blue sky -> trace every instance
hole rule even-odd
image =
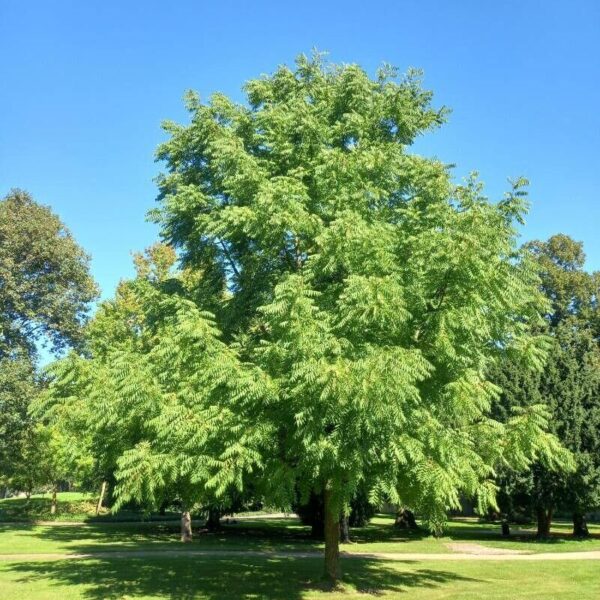
[[[204,97],[217,90],[241,100],[240,87],[244,81],[269,71],[314,47],[329,52],[333,62],[357,62],[372,72],[384,60],[404,70],[410,66],[424,68],[426,86],[435,92],[436,103],[453,108],[448,125],[418,142],[416,150],[456,164],[456,178],[478,169],[492,199],[501,197],[508,177],[524,175],[530,179],[533,206],[523,238],[543,238],[560,231],[584,241],[590,269],[600,269],[600,1],[415,1],[271,2],[111,1],[81,2],[2,0],[0,7],[0,196],[13,187],[22,187],[58,212],[93,259],[93,273],[107,298],[119,280],[132,274],[130,253],[154,242],[158,231],[144,220],[146,211],[153,206],[156,190],[152,179],[161,171],[152,154],[163,137],[159,125],[163,119],[186,120],[181,100],[186,89],[195,89]]]

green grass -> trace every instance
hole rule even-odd
[[[139,522],[145,516],[138,512],[122,512],[117,515],[103,514],[100,518],[95,517],[96,496],[75,492],[58,494],[58,513],[53,518],[50,514],[50,494],[32,496],[29,500],[22,498],[0,499],[0,548],[9,548],[15,553],[52,552],[87,552],[134,549],[138,550],[170,548],[178,548],[178,521],[152,523],[158,516]],[[501,537],[499,524],[481,523],[474,519],[456,519],[451,521],[444,537],[436,539],[423,533],[404,532],[392,528],[392,516],[380,515],[372,520],[368,527],[352,530],[353,543],[342,548],[348,552],[414,552],[441,553],[450,552],[446,544],[453,542],[469,542],[491,547],[536,552],[554,552],[600,550],[600,525],[590,526],[592,537],[584,540],[573,539],[570,533],[570,523],[560,522],[553,523],[552,538],[544,541],[536,540],[534,527],[513,527],[513,534],[508,540]],[[310,539],[307,528],[294,519],[241,521],[236,525],[226,525],[222,533],[214,535],[196,535],[193,544],[194,548],[285,550],[319,550],[323,545]],[[44,525],[35,525],[35,521],[86,522],[85,526],[75,525],[67,531]],[[27,520],[33,524],[16,528],[8,523]],[[178,515],[170,514],[167,518],[176,519]],[[134,524],[119,521],[139,521]]]
[[[10,549],[10,553],[70,553],[106,551],[180,549],[179,522],[108,523],[87,523],[83,525],[50,525],[0,524],[0,548]],[[193,542],[185,548],[194,549],[307,551],[323,549],[323,544],[310,538],[310,528],[301,525],[298,519],[240,521],[236,524],[224,524],[222,531],[213,534],[196,530]],[[450,552],[443,542],[451,541],[450,537],[437,539],[428,535],[402,532],[393,528],[391,518],[378,517],[368,527],[352,530],[353,544],[343,545],[344,552]]]
[[[481,598],[512,600],[523,598],[545,600],[590,600],[600,598],[600,580],[597,561],[507,562],[491,561],[445,562],[386,561],[364,558],[343,558],[344,586],[342,591],[326,593],[319,582],[322,565],[320,558],[222,556],[138,557],[123,558],[97,557],[87,560],[32,561],[26,554],[142,550],[181,549],[177,522],[105,523],[46,525],[24,524],[0,524],[0,553],[23,554],[22,558],[0,563],[0,598],[13,600],[130,599],[152,598],[226,600],[231,598],[277,600],[405,598],[421,600],[475,600]],[[600,527],[594,526],[592,539],[580,542],[570,538],[568,523],[554,523],[554,538],[548,542],[534,542],[533,531],[522,530],[516,538],[507,541],[500,537],[499,525],[480,523],[472,519],[453,520],[445,537],[437,539],[424,534],[399,532],[392,525],[392,517],[379,515],[367,527],[352,530],[354,544],[342,546],[348,552],[450,552],[445,543],[466,542],[492,546],[540,551],[600,549]],[[196,533],[190,549],[269,550],[321,550],[323,545],[310,539],[309,530],[296,519],[258,519],[226,524],[218,534]]]
[[[377,516],[367,527],[352,529],[353,543],[341,546],[345,552],[450,553],[447,543],[456,542],[476,543],[484,546],[541,552],[600,550],[600,526],[593,526],[591,539],[577,540],[571,537],[565,524],[554,524],[554,537],[544,542],[535,541],[534,531],[523,531],[508,540],[502,539],[498,525],[481,523],[474,520],[455,520],[450,523],[446,536],[437,539],[424,533],[405,532],[393,528],[391,516]],[[38,553],[70,553],[106,551],[180,549],[178,522],[152,522],[130,523],[105,522],[99,523],[52,525],[18,524],[0,524],[0,552],[17,554]],[[280,550],[320,551],[323,546],[310,538],[309,529],[292,519],[270,519],[242,520],[234,524],[224,524],[222,531],[215,534],[199,533],[197,523],[193,543],[185,547],[190,549],[255,550]]]
[[[10,553],[61,553],[127,550],[181,549],[178,523],[147,523],[134,524],[106,523],[95,523],[73,526],[50,526],[34,525],[28,526],[0,525],[0,549],[10,549]],[[250,524],[246,524],[238,529],[225,527],[223,531],[216,534],[195,534],[193,543],[184,547],[192,549],[246,549],[269,550],[318,549],[319,545],[310,540],[303,530],[296,536],[293,526],[278,525],[269,523],[266,527],[255,527]]]
[[[523,599],[554,600],[595,600],[600,597],[600,580],[597,563],[591,561],[578,563],[568,562],[529,563],[475,562],[448,563],[406,562],[394,563],[361,559],[343,560],[344,584],[342,591],[325,592],[319,582],[322,565],[319,559],[248,559],[241,557],[221,559],[183,557],[176,559],[146,558],[72,561],[0,563],[0,597],[15,600],[73,600],[138,599],[275,600],[349,599],[354,600],[405,598],[420,600],[516,600]]]
[[[586,539],[573,538],[571,534],[573,524],[563,521],[555,521],[552,526],[551,537],[546,540],[537,540],[535,535],[536,530],[534,525],[526,526],[513,526],[510,538],[503,538],[500,533],[500,525],[492,523],[481,523],[474,519],[455,519],[450,522],[446,537],[441,539],[445,542],[462,542],[475,543],[489,547],[532,552],[562,552],[600,550],[600,524],[589,524],[591,536]]]

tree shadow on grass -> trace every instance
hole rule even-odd
[[[87,600],[105,600],[121,598],[152,597],[180,600],[202,599],[209,600],[247,599],[284,600],[300,600],[310,593],[325,589],[320,581],[322,559],[228,557],[224,558],[186,557],[175,558],[161,557],[121,559],[66,560],[48,562],[23,562],[6,565],[10,571],[19,575],[18,582],[23,585],[42,581],[48,586],[78,586],[78,593]],[[392,564],[368,559],[343,561],[344,584],[350,591],[376,596],[391,593],[404,593],[416,588],[435,588],[452,581],[478,581],[442,569],[420,568],[418,563],[405,562]]]
[[[420,528],[415,530],[409,529],[403,529],[393,526],[393,519],[390,517],[389,522],[381,523],[370,523],[365,526],[352,528],[350,530],[351,538],[353,542],[358,544],[367,543],[405,543],[416,540],[421,540],[425,538],[430,537],[430,533],[424,528]]]
[[[89,523],[85,525],[54,526],[14,525],[0,526],[0,532],[7,530],[14,532],[21,531],[23,536],[31,539],[31,552],[44,552],[43,546],[37,549],[35,539],[55,542],[49,551],[88,553],[107,551],[181,550],[179,522],[143,522],[139,523]],[[323,543],[310,538],[310,529],[291,519],[240,521],[235,524],[225,524],[220,532],[212,533],[198,533],[196,524],[193,542],[185,546],[185,550],[207,550],[322,551]],[[534,541],[541,551],[550,544],[558,547],[566,542],[575,541],[569,533],[555,532],[549,540],[537,541],[534,533],[522,530],[514,531],[510,538],[502,538],[499,526],[495,524],[451,524],[440,544],[429,544],[424,551],[444,551],[443,542],[476,542],[485,544],[491,542],[496,546],[517,549],[522,542],[527,550]],[[366,544],[381,543],[393,544],[394,548],[387,547],[385,551],[404,552],[412,550],[410,542],[424,541],[431,537],[426,530],[408,531],[394,528],[390,519],[389,523],[372,523],[365,527],[351,529],[352,546],[341,548],[353,552],[361,552]],[[582,550],[588,549],[600,539],[599,534],[593,534],[580,544]],[[413,551],[423,551],[418,543]],[[368,551],[375,551],[371,545]]]
[[[17,529],[23,530],[25,535],[58,543],[60,550],[81,553],[118,550],[139,550],[162,549],[181,550],[179,522],[147,522],[143,523],[88,523],[84,525],[64,526],[24,526]],[[213,533],[203,532],[199,534],[196,526],[192,543],[184,545],[185,550],[204,549],[228,549],[273,550],[284,551],[289,550],[318,551],[323,545],[309,537],[309,528],[298,527],[288,522],[267,523],[246,523],[235,525],[225,525],[220,531]]]
[[[527,527],[516,525],[511,525],[511,535],[507,537],[502,536],[500,523],[485,522],[476,524],[456,527],[451,523],[446,535],[456,542],[496,542],[499,548],[505,544],[509,546],[519,543],[540,545],[540,551],[546,546],[559,545],[567,543],[579,543],[585,551],[585,546],[592,542],[600,541],[600,533],[591,532],[587,538],[578,538],[573,536],[569,530],[565,528],[562,522],[553,523],[553,530],[548,538],[537,538],[535,529],[532,525]]]

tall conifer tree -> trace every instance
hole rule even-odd
[[[557,508],[573,514],[573,534],[579,536],[588,535],[584,514],[600,506],[600,361],[598,305],[599,273],[587,273],[584,268],[585,258],[582,244],[560,233],[543,242],[531,242],[526,247],[535,257],[541,280],[541,289],[549,300],[544,327],[553,343],[543,372],[533,371],[523,364],[508,357],[492,371],[491,378],[504,390],[493,410],[500,420],[505,419],[507,407],[545,403],[552,413],[551,429],[575,456],[576,470],[572,473],[557,473],[547,469],[544,464],[536,464],[528,474],[507,472],[502,479],[502,507],[508,514],[530,510],[535,513],[538,523],[538,537],[548,537],[553,513]]]

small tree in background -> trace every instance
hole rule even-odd
[[[48,344],[54,350],[58,351],[81,339],[81,327],[84,322],[91,301],[95,299],[97,292],[95,285],[89,274],[89,258],[76,243],[68,229],[49,208],[36,203],[28,193],[21,190],[12,190],[0,203],[0,271],[3,283],[0,292],[0,359],[14,358],[18,353],[31,357],[36,355],[36,343]]]
[[[569,510],[573,516],[573,533],[577,536],[587,536],[585,513],[600,506],[600,355],[597,299],[599,275],[583,271],[585,256],[581,244],[564,235],[555,235],[546,242],[532,242],[527,246],[536,258],[541,279],[541,288],[550,302],[545,327],[552,340],[552,347],[544,371],[536,372],[509,358],[490,376],[504,391],[494,410],[500,420],[504,419],[510,406],[526,406],[542,402],[548,406],[552,414],[551,429],[575,457],[576,470],[570,474],[548,470],[544,464],[536,464],[528,474],[507,473],[503,479],[501,496],[503,509],[511,515],[520,510],[535,512],[538,523],[538,536],[545,539],[549,534],[552,515],[556,509]]]
[[[0,440],[0,478],[6,484],[27,481],[29,487],[38,462],[25,459],[38,450],[30,446],[37,435],[34,422],[29,414],[29,406],[41,389],[40,377],[35,373],[39,346],[46,346],[56,353],[81,341],[83,325],[91,302],[98,292],[89,272],[89,258],[77,244],[61,220],[47,207],[36,203],[27,192],[16,189],[0,200]]]
[[[90,433],[90,448],[104,455],[103,462],[112,464],[116,481],[114,511],[131,500],[147,508],[159,508],[165,500],[178,499],[182,507],[182,541],[192,540],[191,511],[195,508],[208,510],[208,527],[217,525],[219,511],[229,508],[232,489],[243,489],[242,479],[259,460],[251,442],[254,431],[228,406],[239,396],[258,394],[259,387],[252,372],[241,364],[234,351],[220,341],[211,316],[186,297],[194,293],[196,279],[183,273],[171,273],[175,255],[169,247],[158,245],[136,258],[138,275],[135,280],[121,283],[115,299],[103,304],[90,326],[88,354],[81,356],[73,354],[50,367],[51,381],[41,411],[57,426],[72,428],[84,422],[83,430]]]
[[[0,438],[2,442],[0,446],[0,482],[7,492],[16,482],[10,482],[18,472],[17,466],[21,461],[29,443],[29,432],[32,425],[28,412],[29,405],[39,392],[33,365],[30,360],[23,358],[10,359],[6,358],[0,361]]]

